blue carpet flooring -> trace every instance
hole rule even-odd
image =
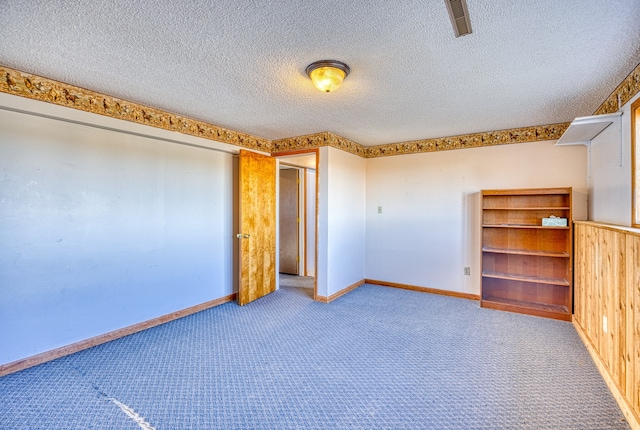
[[[244,307],[230,303],[29,369],[0,378],[0,429],[448,429],[625,429],[629,428],[576,332],[570,323],[478,308],[478,302],[377,286],[365,285],[329,304],[314,303],[303,288],[284,288]]]

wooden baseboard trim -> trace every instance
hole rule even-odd
[[[361,280],[328,297],[324,296],[316,296],[316,300],[323,303],[329,303],[346,294],[354,290],[365,283],[365,280]]]
[[[370,284],[390,287],[410,290],[428,293],[472,300],[480,300],[480,296],[478,295],[438,289],[417,286],[390,282],[370,279],[365,279],[365,283]]]
[[[629,425],[632,430],[640,430],[640,417],[635,413],[624,395],[608,372],[607,368],[590,339],[578,321],[574,319],[573,324],[584,345],[585,345],[604,380],[626,419]]]
[[[87,339],[68,345],[38,354],[0,366],[0,377],[65,356],[138,332],[211,308],[234,300],[236,299],[236,293],[224,297],[210,301],[139,323]]]

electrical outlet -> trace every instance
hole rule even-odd
[[[608,331],[608,324],[607,317],[605,316],[603,316],[603,329],[604,333],[607,333]]]
[[[470,267],[464,267],[464,275],[470,276]]]
[[[377,213],[380,214],[382,213],[382,206],[378,206],[377,209]]]

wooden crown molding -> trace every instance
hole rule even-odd
[[[11,94],[150,126],[186,134],[250,149],[272,153],[330,146],[366,158],[373,158],[409,154],[543,141],[559,139],[570,124],[566,123],[533,126],[486,132],[402,142],[367,147],[331,132],[324,132],[301,136],[275,140],[270,140],[227,129],[211,124],[102,94],[63,83],[0,66],[0,92]],[[640,91],[640,63],[596,111],[595,114],[618,112],[619,106],[627,102]]]
[[[256,150],[271,152],[271,141],[261,138],[216,126],[211,124],[102,94],[42,77],[29,74],[5,67],[0,66],[0,92],[24,97],[101,115],[203,138]]]

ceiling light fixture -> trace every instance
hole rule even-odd
[[[349,66],[342,62],[334,60],[323,60],[317,61],[307,66],[306,72],[312,81],[315,87],[324,92],[329,92],[333,91],[339,87],[350,72]]]

